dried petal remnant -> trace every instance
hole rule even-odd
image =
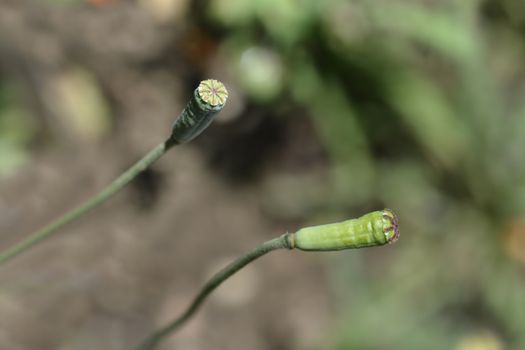
[[[389,244],[397,241],[400,235],[398,224],[398,219],[394,212],[389,209],[384,209],[383,212],[384,232]]]

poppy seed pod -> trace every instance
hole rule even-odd
[[[399,236],[398,221],[396,216],[390,209],[385,209],[380,211],[376,211],[366,214],[359,218],[349,220],[337,223],[308,227],[302,229],[288,236],[288,244],[291,249],[295,248],[308,251],[325,251],[349,249],[382,245],[395,242]]]
[[[200,134],[205,129],[209,126],[216,114],[221,111],[225,104],[228,97],[228,93],[223,83],[217,80],[209,79],[201,82],[194,92],[192,97],[173,125],[171,139],[176,143],[186,143],[190,141]]]

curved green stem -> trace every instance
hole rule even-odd
[[[155,348],[157,344],[171,333],[177,330],[194,315],[201,305],[209,295],[213,291],[226,280],[249,263],[271,251],[278,249],[290,249],[288,238],[288,233],[280,237],[265,242],[251,251],[235,260],[216,274],[205,284],[189,306],[179,317],[167,325],[147,337],[135,350],[150,350]]]
[[[210,125],[215,115],[221,111],[228,97],[228,92],[222,83],[212,78],[201,82],[193,94],[190,100],[174,123],[171,135],[168,140],[157,146],[99,193],[85,202],[49,224],[40,230],[8,249],[0,253],[0,265],[8,261],[32,247],[46,238],[56,233],[61,228],[104,202],[134,179],[138,174],[147,168],[173,146],[191,141]]]
[[[56,233],[59,229],[75,220],[81,216],[104,202],[113,195],[124,187],[143,171],[164,154],[170,148],[176,144],[171,139],[158,145],[100,192],[79,206],[71,210],[64,215],[52,222],[46,226],[10,248],[0,253],[0,265],[8,261],[27,250],[44,239]]]

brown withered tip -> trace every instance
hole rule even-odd
[[[383,214],[383,218],[388,220],[391,224],[389,226],[385,228],[385,232],[388,232],[388,243],[390,244],[395,243],[398,239],[400,235],[399,227],[398,222],[398,218],[397,216],[392,210],[388,209],[384,209]],[[391,234],[393,230],[393,235],[391,235]]]

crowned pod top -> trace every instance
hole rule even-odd
[[[294,234],[290,234],[288,240],[290,248],[296,248],[302,250],[310,250],[323,251],[348,249],[382,245],[395,242],[399,237],[398,221],[396,216],[390,209],[386,209],[379,211],[375,211],[364,215],[359,218],[347,220],[343,222],[302,228]]]
[[[213,79],[209,79],[201,82],[197,89],[198,94],[202,101],[212,106],[222,106],[225,104],[228,97],[228,93],[223,83],[217,80]]]
[[[209,79],[200,82],[199,86],[196,88],[192,97],[173,125],[171,139],[177,143],[185,143],[190,141],[201,133],[212,121],[214,116],[223,109],[228,97],[228,93],[223,83],[214,79]]]

